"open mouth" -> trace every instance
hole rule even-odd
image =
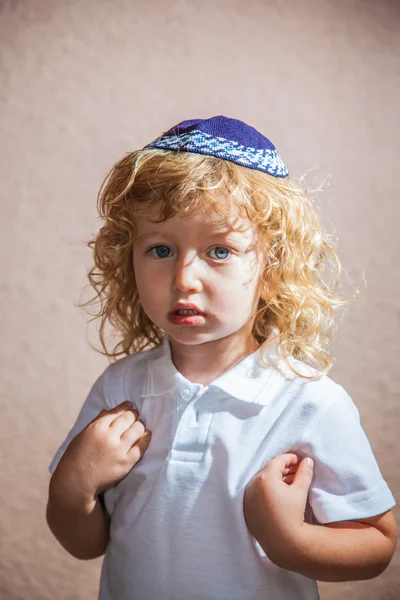
[[[176,325],[193,326],[203,324],[205,321],[205,314],[198,311],[194,309],[178,309],[168,315],[168,319],[172,324]]]

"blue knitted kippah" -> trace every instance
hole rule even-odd
[[[160,136],[146,147],[183,152],[190,152],[213,156],[233,162],[243,166],[264,172],[276,177],[284,177],[288,176],[288,170],[282,161],[276,148],[269,140],[255,129],[242,121],[221,116],[217,116],[209,119],[200,119],[183,121]]]

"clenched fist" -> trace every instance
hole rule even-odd
[[[309,462],[305,459],[301,460],[297,454],[289,452],[272,458],[264,467],[259,470],[246,487],[244,497],[244,515],[249,531],[260,544],[269,558],[279,566],[284,566],[284,562],[287,558],[296,554],[296,544],[304,527],[304,515],[308,493],[313,475],[313,461]]]
[[[140,420],[138,412],[132,409],[131,403],[125,402],[110,410],[102,410],[97,417],[86,426],[71,442],[60,461],[52,477],[57,481],[57,486],[61,485],[74,504],[91,504],[99,494],[123,479],[142,457],[148,446],[151,438],[151,434]]]

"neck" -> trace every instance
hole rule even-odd
[[[197,345],[190,345],[182,344],[170,338],[171,348],[171,356],[176,369],[187,379],[193,383],[199,383],[203,385],[207,385],[250,354],[256,351],[259,346],[253,337],[248,338],[244,344],[242,339],[240,342],[235,335]]]

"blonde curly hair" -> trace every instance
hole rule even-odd
[[[338,297],[341,265],[329,237],[322,228],[307,191],[289,177],[279,178],[211,156],[146,148],[129,154],[117,162],[104,180],[98,195],[98,211],[103,223],[97,235],[86,244],[93,250],[94,265],[88,273],[89,282],[95,291],[95,296],[80,306],[101,304],[93,319],[100,319],[99,335],[103,351],[97,350],[112,359],[161,345],[164,334],[147,316],[142,308],[135,281],[132,250],[135,237],[135,217],[146,214],[150,205],[157,203],[160,209],[160,219],[165,220],[177,214],[188,215],[199,207],[209,207],[221,215],[245,216],[258,227],[260,238],[268,251],[260,282],[269,293],[259,299],[252,334],[261,347],[270,335],[271,327],[278,331],[281,356],[296,375],[309,379],[315,379],[327,373],[333,365],[333,358],[326,348],[335,331],[334,312],[349,301]],[[107,322],[117,331],[119,340],[111,352],[107,349],[105,333]],[[289,360],[292,356],[313,368],[313,375],[307,376],[297,370]]]

